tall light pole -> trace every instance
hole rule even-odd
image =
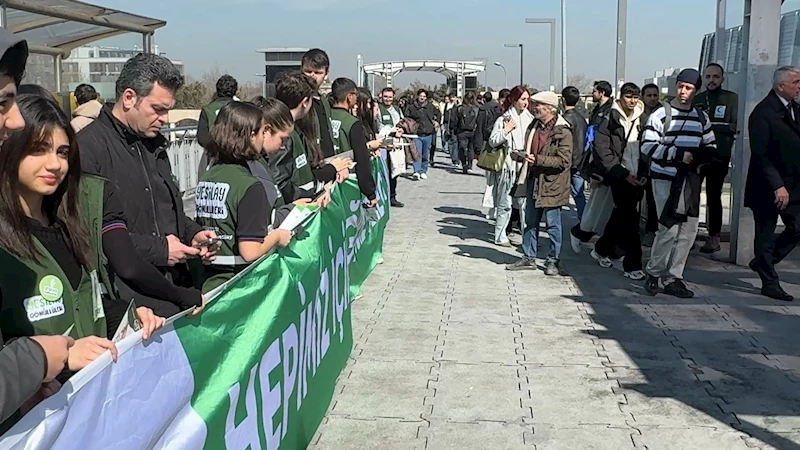
[[[508,80],[507,73],[506,69],[502,63],[498,62],[494,62],[494,65],[502,68],[504,75],[505,81],[504,88],[508,88]]]
[[[627,0],[617,0],[618,4],[617,19],[617,35],[616,58],[616,89],[617,93],[625,81],[626,61],[626,50],[627,28]]]
[[[484,64],[484,88],[488,87],[487,84],[488,60],[489,61],[488,57],[482,56],[473,56],[474,59],[482,61]]]
[[[567,49],[566,44],[567,40],[566,38],[567,34],[566,27],[566,0],[561,0],[561,46],[562,68],[561,72],[562,84],[561,89],[565,88],[568,82],[567,79]]]
[[[267,95],[267,88],[266,83],[267,85],[266,73],[254,73],[255,76],[264,78],[264,80],[262,90],[262,94],[265,98]]]
[[[524,58],[523,43],[517,44],[505,44],[505,48],[519,48],[520,54],[520,85],[524,85]]]
[[[556,42],[555,28],[556,20],[551,18],[525,18],[525,24],[546,24],[550,25],[550,80],[549,82],[550,86],[554,88],[555,84],[555,72],[556,68],[555,57],[555,40]]]

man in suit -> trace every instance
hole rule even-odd
[[[748,266],[760,276],[762,283],[761,295],[784,301],[790,301],[794,298],[782,289],[774,266],[788,255],[800,240],[800,157],[797,151],[800,146],[800,106],[795,102],[800,90],[800,68],[782,67],[775,71],[773,78],[773,89],[755,108],[749,118],[750,141],[752,154],[745,192],[745,205],[753,211],[755,226],[755,236],[754,243],[755,257]],[[786,227],[776,240],[774,236],[779,215]]]

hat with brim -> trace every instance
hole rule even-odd
[[[532,101],[536,103],[545,104],[554,107],[558,107],[558,98],[557,94],[551,91],[543,91],[533,95],[531,98]]]

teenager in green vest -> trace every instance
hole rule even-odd
[[[313,96],[316,88],[313,79],[300,72],[291,72],[282,75],[276,82],[276,98],[288,106],[295,121],[295,127],[290,139],[285,146],[269,156],[268,160],[270,172],[284,197],[290,201],[302,198],[314,198],[318,189],[318,185],[337,181],[337,173],[342,173],[345,179],[352,161],[348,158],[337,158],[326,164],[322,162],[323,157],[316,139],[315,118],[313,114]]]
[[[375,182],[371,172],[371,154],[370,145],[376,148],[374,141],[371,145],[368,141],[369,134],[360,120],[350,113],[356,107],[358,100],[358,91],[355,82],[346,78],[337,78],[332,84],[331,97],[332,101],[331,122],[333,129],[335,153],[344,153],[352,150],[353,159],[356,164],[355,169],[359,187],[363,195],[367,197],[369,206],[373,207],[377,205],[377,199],[375,191]],[[371,106],[369,112],[370,116],[372,112]]]
[[[315,123],[317,140],[322,154],[324,158],[329,158],[335,155],[333,131],[331,119],[331,105],[328,100],[319,94],[319,89],[328,77],[330,65],[330,60],[326,52],[318,48],[314,48],[306,52],[301,60],[301,68],[302,72],[313,79],[315,84],[315,94],[313,98],[313,110],[316,117]]]
[[[278,246],[287,247],[292,237],[292,232],[278,228],[270,230],[276,202],[277,187],[264,183],[252,173],[251,163],[259,164],[264,148],[273,151],[278,149],[289,139],[293,129],[293,118],[287,106],[277,100],[272,99],[272,105],[267,111],[247,102],[232,102],[221,109],[206,149],[212,164],[196,189],[196,221],[206,229],[215,231],[223,240],[214,261],[206,267],[206,278],[203,284],[203,291],[207,292],[223,284],[246,267]]]
[[[121,206],[114,206],[115,197],[102,178],[82,176],[76,138],[67,117],[52,99],[25,94],[16,100],[26,127],[7,138],[0,151],[0,242],[0,326],[6,339],[37,335],[63,335],[75,338],[75,344],[69,351],[68,368],[72,371],[80,370],[109,349],[116,360],[116,347],[108,340],[105,316],[106,307],[114,301],[113,275],[105,266],[120,267],[130,265],[145,271],[136,275],[137,279],[160,278],[152,267],[137,256],[120,214]],[[138,308],[136,312],[143,326],[145,338],[164,324],[164,319],[155,317],[148,308]],[[107,258],[103,251],[117,247]],[[169,294],[180,295],[176,289]]]

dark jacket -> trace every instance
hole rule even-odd
[[[601,105],[596,105],[593,109],[589,121],[589,126],[594,125],[596,126],[600,124],[610,112],[612,108],[614,102],[614,98],[610,98],[606,103]]]
[[[476,133],[476,142],[483,143],[488,140],[496,121],[503,113],[501,105],[496,100],[492,100],[479,106]]]
[[[36,342],[29,338],[19,338],[3,345],[3,340],[0,335],[0,384],[0,422],[4,422],[10,418],[9,423],[3,423],[0,427],[0,433],[4,432],[19,418],[18,409],[41,388],[47,369],[46,357],[43,348]]]
[[[573,108],[563,113],[562,117],[569,123],[572,131],[573,144],[572,151],[572,173],[578,172],[588,158],[588,152],[584,152],[585,147],[587,124],[587,120],[583,114],[575,108]]]
[[[789,194],[789,206],[796,207],[800,206],[800,134],[800,107],[792,101],[796,120],[792,120],[790,111],[785,107],[776,93],[772,90],[754,109],[749,118],[749,127],[751,156],[745,191],[745,206],[754,209],[772,211],[776,210],[775,201],[775,190],[784,186]]]
[[[633,112],[633,127],[630,131],[630,136],[626,133],[621,107],[615,106],[607,117],[597,128],[593,148],[593,173],[597,173],[602,176],[605,184],[609,184],[615,181],[623,181],[631,172],[623,164],[624,153],[631,137],[638,141],[644,125],[640,122],[644,106],[640,103]],[[639,151],[637,150],[638,163],[637,174],[639,178],[647,173],[648,168],[644,158],[639,157]]]
[[[558,116],[557,121],[545,146],[537,156],[535,165],[523,164],[518,178],[515,196],[520,197],[525,195],[519,195],[526,189],[525,185],[528,180],[536,178],[535,203],[535,208],[547,208],[560,207],[569,204],[571,180],[571,174],[570,170],[572,146],[572,135],[569,123],[564,120],[562,116]],[[526,132],[526,152],[531,153],[533,139],[539,122],[534,120]]]
[[[434,122],[438,122],[440,117],[440,112],[430,101],[426,101],[424,105],[420,105],[416,100],[408,105],[405,112],[405,116],[416,121],[419,127],[417,134],[423,136],[432,135],[435,131]]]
[[[714,91],[705,91],[698,94],[693,101],[693,105],[706,112],[711,122],[714,133],[717,146],[716,151],[720,161],[730,160],[738,126],[738,94],[721,88]]]
[[[123,211],[132,242],[140,256],[178,284],[190,286],[188,268],[184,263],[168,268],[168,247],[166,237],[161,231],[158,223],[175,222],[177,229],[176,235],[185,245],[191,245],[192,237],[203,229],[185,215],[181,194],[174,180],[166,148],[169,142],[160,134],[153,138],[139,138],[112,115],[112,105],[106,105],[97,120],[78,133],[82,170],[88,174],[97,175],[110,180],[119,194],[124,198]],[[158,316],[169,317],[180,311],[180,307],[173,303],[148,297],[137,293],[118,278],[116,283],[122,300],[127,302],[134,298],[137,305],[150,307]],[[163,183],[169,192],[170,204],[159,204],[153,194],[153,186],[157,183]],[[175,217],[159,218],[157,211],[171,209]]]

